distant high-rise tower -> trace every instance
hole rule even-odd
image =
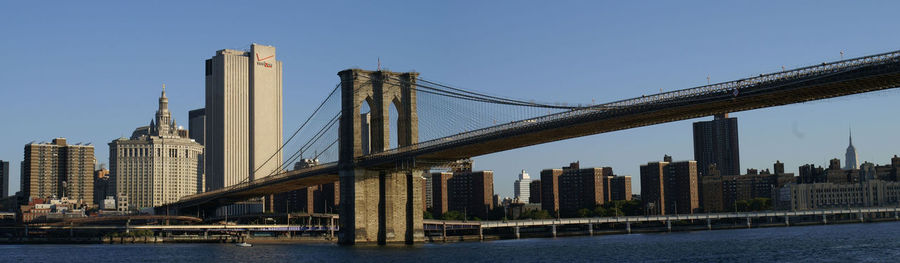
[[[846,161],[844,169],[849,170],[858,169],[859,167],[857,159],[857,155],[856,150],[852,143],[852,131],[850,132],[849,141],[849,145],[846,151]]]
[[[199,144],[205,147],[206,119],[206,113],[205,108],[201,108],[189,111],[189,137]],[[206,191],[205,166],[205,154],[201,154],[199,158],[200,163],[197,168],[198,169],[197,188],[197,193],[201,193]]]
[[[0,160],[0,198],[8,196],[9,186],[9,162]]]
[[[529,203],[530,197],[530,186],[531,180],[529,174],[523,169],[518,178],[515,182],[514,188],[515,200],[521,203]]]
[[[736,118],[729,118],[727,114],[716,114],[713,121],[703,121],[693,123],[694,151],[694,156],[697,163],[698,172],[702,176],[710,175],[710,165],[715,165],[720,175],[740,175],[739,145],[738,140],[738,127]]]
[[[268,176],[278,172],[283,161],[282,154],[279,149],[282,144],[282,63],[276,59],[276,47],[252,44],[249,51],[230,50],[226,49],[217,51],[215,56],[206,61],[206,137],[206,177],[207,190],[219,189],[243,182]]]

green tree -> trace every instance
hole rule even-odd
[[[433,214],[430,212],[426,210],[425,210],[423,214],[423,218],[426,219],[434,219]]]
[[[600,217],[601,216],[605,216],[607,212],[605,208],[602,206],[596,206],[593,211],[593,215],[596,216]]]
[[[745,212],[749,210],[750,206],[749,202],[745,200],[740,200],[735,202],[735,206],[738,212]]]
[[[583,208],[576,211],[576,215],[581,218],[590,217],[592,214],[591,210],[584,208]]]
[[[549,219],[553,218],[549,212],[545,210],[534,210],[529,212],[529,218],[534,219]]]
[[[463,214],[457,211],[452,211],[452,210],[442,214],[441,217],[442,220],[464,220]]]

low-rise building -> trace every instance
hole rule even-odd
[[[793,173],[780,173],[772,174],[766,170],[761,173],[749,173],[744,175],[728,176],[705,176],[701,177],[701,198],[702,208],[707,212],[714,212],[733,211],[737,210],[736,201],[749,200],[756,198],[768,198],[774,200],[775,196],[775,189],[779,188],[788,184],[794,183],[795,179]]]
[[[69,218],[77,218],[86,217],[85,210],[87,206],[81,199],[70,199],[66,197],[59,199],[52,199],[34,198],[26,205],[20,207],[22,223],[28,224],[32,223],[51,222],[55,222],[62,221]]]
[[[776,197],[776,204],[780,209],[793,210],[802,210],[832,208],[895,206],[900,204],[900,182],[891,182],[879,180],[870,180],[858,183],[848,184],[820,183],[798,184],[789,184],[779,188]]]

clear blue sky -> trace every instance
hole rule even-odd
[[[610,1],[453,1],[440,3],[429,1],[379,1],[304,3],[198,1],[105,3],[5,1],[0,4],[0,47],[5,63],[0,63],[0,114],[4,123],[0,133],[0,159],[12,162],[12,192],[19,190],[18,169],[25,143],[67,136],[70,142],[94,143],[99,161],[108,162],[108,142],[148,123],[154,114],[160,85],[167,84],[171,108],[180,124],[187,125],[187,110],[203,107],[204,61],[221,48],[243,49],[253,42],[277,46],[279,59],[284,61],[284,128],[291,131],[338,82],[336,72],[350,67],[375,68],[377,58],[394,71],[417,70],[422,77],[469,89],[552,102],[584,103],[609,101],[705,84],[707,75],[719,82],[838,59],[841,50],[850,58],[900,49],[898,3],[893,1],[790,1],[621,3]],[[783,161],[790,172],[806,162],[824,166],[831,157],[844,158],[848,127],[852,125],[860,160],[883,164],[900,151],[896,113],[900,90],[888,91],[731,114],[739,118],[742,168],[770,168],[775,159]],[[580,138],[477,157],[476,169],[495,170],[495,192],[510,197],[516,174],[523,168],[536,177],[541,169],[560,167],[579,159],[583,166],[612,166],[618,174],[632,174],[635,192],[639,192],[638,165],[670,155],[680,160],[693,158],[690,120]]]

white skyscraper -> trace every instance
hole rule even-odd
[[[846,151],[846,156],[845,154],[846,162],[844,169],[847,170],[858,169],[859,167],[857,159],[857,155],[856,150],[852,143],[852,131],[850,134],[849,141],[849,145]]]
[[[523,169],[518,178],[515,182],[514,189],[515,201],[519,203],[528,203],[530,195],[530,185],[531,181],[530,176]]]
[[[256,44],[252,44],[249,51],[231,50],[227,49],[217,51],[215,56],[206,61],[206,136],[206,184],[209,191],[268,176],[277,172],[283,161],[282,154],[278,149],[282,144],[282,63],[276,59],[275,47]]]

